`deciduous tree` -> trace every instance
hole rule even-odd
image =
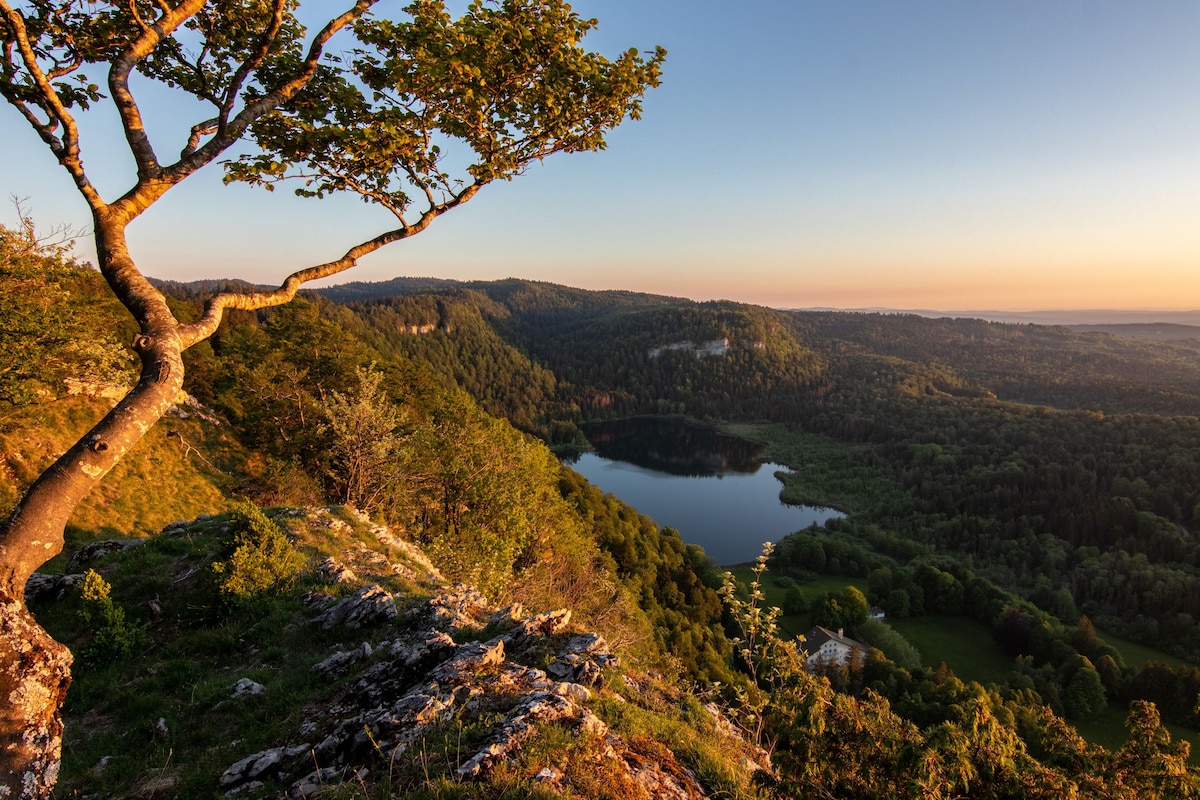
[[[580,45],[595,21],[581,19],[563,0],[477,0],[456,20],[439,0],[416,0],[394,19],[371,16],[378,0],[355,0],[311,30],[300,23],[298,3],[287,0],[0,0],[0,95],[38,133],[91,209],[99,271],[141,329],[132,344],[142,363],[139,382],[115,408],[33,484],[0,531],[0,695],[9,699],[0,710],[0,796],[44,796],[55,782],[61,737],[60,707],[69,681],[69,654],[35,623],[22,602],[23,585],[33,570],[62,549],[64,524],[75,505],[117,463],[176,399],[183,382],[182,352],[213,334],[227,309],[258,309],[287,302],[304,282],[342,272],[379,247],[414,235],[494,181],[510,179],[549,154],[602,149],[608,130],[639,113],[642,94],[658,82],[663,50],[644,58],[633,49],[610,61]],[[140,272],[126,240],[127,226],[194,173],[225,161],[228,178],[270,188],[296,178],[300,196],[354,193],[395,216],[388,228],[348,249],[336,260],[299,269],[273,291],[216,294],[198,320],[184,324],[173,315],[162,295]],[[82,117],[106,102],[117,115],[135,170],[124,190],[106,197],[85,165]],[[204,108],[182,126],[183,149],[170,156],[144,123],[141,89],[154,81]],[[453,170],[445,154],[461,157],[462,169]]]

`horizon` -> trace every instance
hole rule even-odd
[[[397,281],[427,281],[464,284],[515,281],[550,284],[583,291],[636,293],[695,302],[737,302],[758,305],[780,311],[906,314],[929,317],[971,318],[999,322],[1027,322],[1050,325],[1141,324],[1156,324],[1200,326],[1200,306],[1159,307],[997,308],[939,308],[879,306],[784,306],[750,302],[728,297],[696,298],[683,293],[653,292],[618,287],[590,288],[551,280],[524,278],[512,275],[493,279],[451,278],[429,275],[399,275],[371,280],[352,279],[353,273],[349,272],[335,277],[305,285],[301,291],[320,292],[324,290],[353,285],[377,285]],[[210,281],[221,282],[237,282],[245,279],[227,277],[201,278],[190,281],[150,276],[152,280],[175,281],[185,284]],[[1170,318],[1188,318],[1186,322]],[[273,284],[260,284],[267,288]]]
[[[576,0],[576,11],[600,20],[584,44],[611,57],[630,46],[668,48],[663,85],[647,94],[642,120],[626,122],[610,136],[606,152],[554,156],[509,183],[495,184],[422,234],[365,259],[345,280],[374,281],[417,270],[457,280],[489,280],[516,273],[528,279],[705,299],[726,298],[773,307],[1090,309],[1113,308],[1180,310],[1200,307],[1200,108],[1181,101],[1200,80],[1200,4],[1158,0],[1132,6],[1114,1],[990,6],[923,0],[900,6],[880,0],[814,6],[769,0],[738,16],[711,0],[680,6],[624,0]],[[278,285],[293,270],[340,255],[349,245],[377,233],[383,216],[350,197],[312,202],[242,186],[223,186],[220,173],[202,171],[167,195],[130,228],[130,247],[144,272],[187,281],[229,272],[252,282]],[[41,226],[90,224],[72,183],[28,125],[10,108],[0,119],[8,156],[4,189],[23,198]],[[83,119],[84,153],[100,191],[111,198],[128,186],[130,160],[107,102],[99,105],[96,119]],[[163,100],[165,92],[142,82],[147,129],[165,153],[185,138],[196,109]],[[14,219],[12,209],[0,207],[0,223]]]

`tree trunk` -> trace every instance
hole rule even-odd
[[[71,654],[67,648],[50,637],[37,623],[24,605],[23,596],[0,591],[0,699],[0,785],[0,796],[15,798],[40,798],[48,796],[58,776],[63,725],[60,711],[70,683]]]
[[[144,345],[142,377],[136,387],[81,440],[54,463],[26,493],[0,534],[0,672],[0,798],[46,798],[57,777],[62,732],[61,708],[70,680],[71,653],[38,625],[24,604],[24,586],[32,572],[63,549],[63,530],[74,507],[169,408],[182,386],[183,366],[177,346],[173,351],[168,345]]]
[[[24,604],[24,587],[31,573],[64,549],[63,529],[75,507],[168,410],[182,389],[184,371],[177,325],[172,316],[154,312],[167,309],[160,295],[147,284],[136,312],[144,332],[132,344],[143,361],[139,383],[81,439],[44,472],[28,490],[0,531],[0,798],[46,798],[57,779],[62,730],[61,709],[70,680],[71,653],[38,625]],[[117,249],[123,251],[121,237]]]

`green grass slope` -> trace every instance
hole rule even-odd
[[[234,481],[234,475],[245,463],[247,456],[224,424],[197,407],[183,403],[154,426],[137,446],[76,509],[69,524],[69,535],[82,543],[95,537],[152,535],[171,522],[221,510],[226,505],[225,494]],[[7,514],[26,487],[63,452],[89,429],[114,404],[114,399],[80,394],[14,410],[0,429],[0,513]]]

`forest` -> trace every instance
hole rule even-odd
[[[453,580],[468,581],[494,597],[543,609],[566,604],[641,667],[724,704],[747,737],[773,753],[774,773],[733,796],[929,797],[1198,796],[1187,743],[1173,740],[1163,722],[1193,726],[1200,671],[1190,666],[1128,663],[1103,638],[1109,632],[1197,662],[1197,503],[1195,341],[1154,344],[1054,328],[895,316],[794,312],[512,281],[472,284],[413,280],[312,292],[280,309],[232,313],[213,338],[186,351],[188,401],[221,424],[214,439],[181,416],[155,447],[156,459],[178,459],[216,490],[204,507],[219,512],[237,497],[267,509],[344,502],[405,533]],[[854,630],[873,646],[863,662],[810,675],[755,586],[737,588],[704,553],[562,466],[552,451],[584,447],[583,423],[663,412],[753,432],[788,466],[786,495],[839,506],[848,518],[785,538],[754,578],[783,587],[829,574],[866,582],[810,604],[787,595],[822,624]],[[36,341],[43,357],[34,368],[6,345],[0,434],[6,443],[5,504],[36,474],[37,456],[23,451],[38,426],[69,425],[83,399],[66,391],[66,375],[91,387],[128,379],[132,368],[118,339],[86,339],[83,330],[123,325],[94,272],[50,251],[32,258],[17,232],[6,232],[1,299],[6,343]],[[896,630],[863,619],[872,603],[893,618],[976,619],[1013,660],[1012,675],[986,685],[922,664]],[[82,653],[110,653],[111,667],[84,657],[68,714],[79,720],[122,670],[141,671],[137,647],[74,628],[51,605],[41,610]],[[1128,708],[1129,739],[1111,751],[1087,742],[1072,729],[1112,704]],[[176,315],[187,322],[220,284],[163,284]],[[108,526],[102,505],[82,508],[68,529],[68,551],[80,550]],[[129,513],[132,528],[151,531],[173,520],[167,503],[194,478],[179,477],[159,507]],[[184,620],[201,627],[246,619],[189,594]],[[81,786],[91,767],[64,755],[64,786]],[[112,601],[131,605],[139,589],[113,574]],[[1097,395],[1096,364],[1104,364],[1108,390]],[[719,354],[689,348],[717,339]]]
[[[785,478],[789,500],[840,506],[851,518],[819,536],[849,543],[861,557],[828,557],[804,544],[812,535],[800,535],[775,558],[778,568],[866,577],[879,568],[893,571],[897,585],[881,585],[870,599],[898,613],[970,614],[997,630],[1007,650],[1042,669],[1041,695],[1061,713],[1075,657],[1097,662],[1106,654],[1078,644],[1078,625],[1091,626],[1200,664],[1200,544],[1192,533],[1200,522],[1200,339],[1145,340],[1066,328],[896,314],[781,311],[726,302],[707,303],[620,293],[594,293],[541,283],[506,281],[497,283],[381,285],[375,298],[364,284],[325,294],[383,323],[412,355],[449,350],[445,340],[479,338],[472,352],[505,352],[502,364],[530,363],[533,368],[504,370],[512,388],[500,388],[481,363],[439,367],[443,375],[480,397],[487,408],[560,448],[576,441],[572,425],[642,414],[678,414],[717,425],[749,425],[773,445],[772,457],[796,470]],[[1174,720],[1194,725],[1195,669],[1123,664],[1108,671],[1106,690],[1111,696],[1156,698]],[[437,323],[456,306],[478,326],[409,335],[407,326]],[[663,347],[715,340],[728,343],[721,357]],[[1053,644],[1030,645],[1028,629],[1051,629]],[[1002,632],[1015,618],[1024,633],[1014,641]],[[506,409],[499,393],[522,399]],[[534,368],[550,372],[551,382],[535,378]],[[933,570],[948,586],[934,589]]]
[[[854,518],[963,561],[1001,585],[1048,604],[1049,587],[1066,589],[1073,607],[1046,610],[1085,613],[1107,629],[1197,660],[1200,650],[1188,636],[1200,611],[1195,575],[1200,555],[1192,530],[1200,523],[1200,340],[1146,341],[1052,327],[895,315],[773,311],[762,307],[586,292],[551,285],[511,282],[454,285],[370,299],[361,287],[348,305],[380,336],[479,398],[484,407],[555,445],[573,442],[578,423],[643,414],[680,414],[711,423],[773,423],[794,434],[812,434],[838,443],[873,475],[871,487],[850,497],[807,497],[852,507]],[[656,346],[719,339],[729,342],[724,356],[707,357],[680,350],[651,354]],[[409,334],[410,326],[433,324],[427,334]]]

